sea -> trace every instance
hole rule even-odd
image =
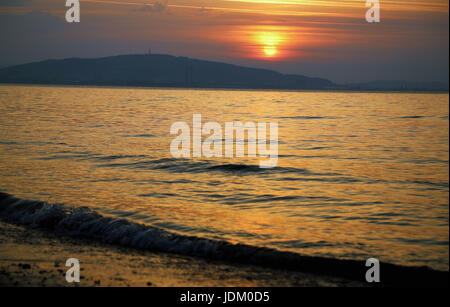
[[[427,266],[434,269],[449,271],[449,93],[416,93],[186,89],[15,85],[0,85],[0,191],[17,199],[2,215],[19,221],[38,224],[53,218],[59,222],[66,217],[64,229],[114,238],[113,242],[185,253],[217,254],[218,246],[241,246],[315,257],[358,260],[376,258],[383,262],[407,266]],[[169,146],[176,136],[169,132],[174,122],[185,122],[192,127],[193,114],[201,114],[203,124],[212,121],[224,126],[226,122],[278,122],[278,162],[274,168],[259,168],[261,157],[173,157]],[[34,200],[41,205],[33,208],[17,204],[17,200]],[[68,210],[75,214],[89,210],[89,214],[67,220]],[[57,214],[54,208],[66,208]]]

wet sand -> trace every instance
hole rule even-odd
[[[43,230],[7,223],[0,221],[0,286],[135,286],[275,286],[326,287],[367,286],[367,284],[334,277],[266,268],[253,265],[232,264],[219,261],[213,261],[200,258],[164,253],[158,253],[106,244],[92,240],[62,236]],[[68,258],[79,258],[81,268],[80,283],[68,283],[65,278],[67,268],[64,264]]]

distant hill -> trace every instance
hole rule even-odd
[[[324,79],[307,77],[300,75],[285,75],[271,70],[251,68],[216,62],[164,55],[128,55],[89,59],[73,58],[61,60],[49,60],[33,63],[13,66],[0,69],[0,82],[5,83],[69,84],[98,85],[142,86],[220,88],[265,89],[326,89],[335,86],[334,82]]]
[[[283,74],[272,70],[252,68],[218,62],[201,60],[167,55],[153,54],[155,55],[126,55],[87,59],[77,58],[72,58],[60,60],[49,60],[0,68],[0,83],[56,84],[73,85],[137,86],[156,87],[222,88],[251,89],[277,89],[310,90],[378,91],[441,91],[448,92],[448,85],[440,82],[377,81],[371,82],[340,85],[326,79],[309,77],[301,75]]]

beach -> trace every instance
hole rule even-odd
[[[0,286],[9,286],[26,287],[30,286],[61,287],[118,286],[161,287],[178,286],[176,287],[225,286],[268,287],[292,286],[305,287],[352,287],[367,286],[366,283],[352,281],[342,278],[265,268],[251,265],[242,265],[166,253],[145,251],[100,243],[92,240],[59,236],[46,231],[8,223],[0,221]],[[64,265],[67,258],[77,257],[80,261],[80,283],[68,283],[65,278],[66,271],[70,268]]]
[[[407,286],[443,286],[448,284],[448,272],[438,271],[425,267],[407,267],[382,262],[383,283],[372,283],[368,280],[364,261],[306,256],[277,250],[202,238],[179,235],[127,220],[103,216],[87,208],[71,208],[61,205],[20,199],[0,192],[0,261],[0,284],[6,286],[171,286],[212,286],[283,287],[380,286],[400,287]],[[80,279],[74,283],[66,281],[66,273],[72,264],[65,262],[75,260],[79,263]]]

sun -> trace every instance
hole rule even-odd
[[[258,41],[262,49],[262,52],[265,58],[272,58],[277,56],[279,52],[278,47],[281,41],[281,37],[277,33],[267,32],[262,32],[264,33],[260,33]]]
[[[277,55],[278,51],[277,47],[276,46],[268,45],[266,46],[264,46],[263,50],[265,55],[268,57],[273,57]]]
[[[291,33],[297,33],[294,28],[286,26],[267,26],[259,25],[257,26],[253,26],[237,27],[231,32],[229,36],[236,49],[236,56],[255,59],[259,61],[268,61],[272,62],[283,61],[293,56],[294,43],[296,43],[297,38]]]

